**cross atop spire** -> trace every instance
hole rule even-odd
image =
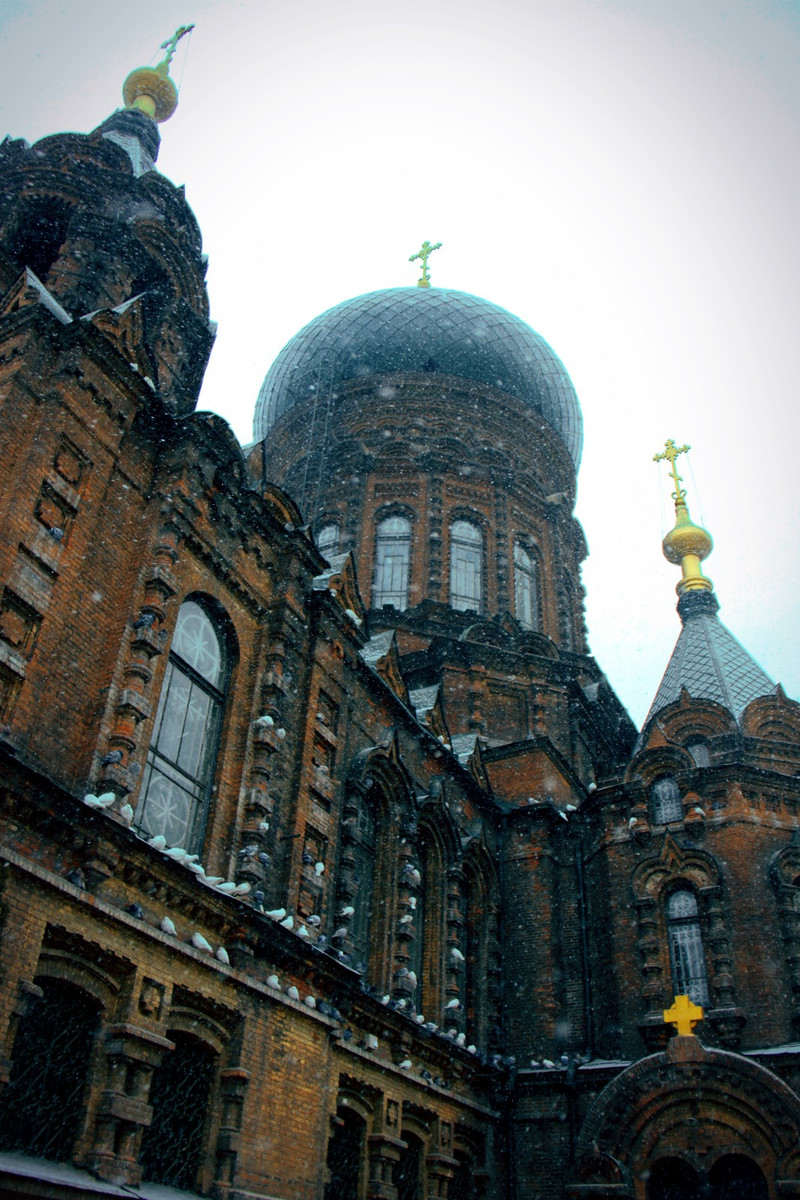
[[[179,27],[174,34],[159,47],[166,52],[161,62],[155,67],[140,67],[130,73],[123,84],[123,97],[126,108],[137,110],[158,123],[165,121],[175,112],[178,100],[178,92],[174,82],[169,75],[169,66],[175,53],[178,42],[194,29],[193,25]]]
[[[685,500],[686,491],[679,486],[684,481],[677,473],[676,460],[681,454],[686,453],[692,448],[688,445],[677,447],[673,439],[668,439],[665,443],[665,452],[653,455],[653,461],[657,463],[666,459],[670,464],[670,470],[675,486],[673,497],[675,501]]]
[[[160,48],[167,51],[161,64],[168,68],[176,51],[178,42],[195,28],[194,24],[179,27],[171,37],[161,44]]]
[[[410,263],[420,258],[422,269],[422,276],[417,282],[417,286],[426,288],[430,287],[430,279],[427,268],[427,261],[430,254],[442,246],[441,242],[432,245],[427,240],[423,242],[420,251],[410,256],[409,261]]]

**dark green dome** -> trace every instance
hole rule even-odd
[[[327,390],[354,378],[405,371],[428,372],[460,377],[498,389],[527,402],[560,436],[577,468],[582,448],[582,421],[576,393],[563,364],[546,342],[519,318],[486,300],[458,291],[435,288],[406,287],[382,290],[347,300],[312,320],[283,348],[267,374],[259,394],[254,417],[254,438],[261,441],[281,415],[319,388]]]

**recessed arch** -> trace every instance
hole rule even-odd
[[[639,1060],[609,1083],[592,1105],[577,1139],[575,1161],[585,1166],[573,1183],[607,1182],[598,1172],[604,1163],[612,1163],[619,1179],[642,1178],[658,1160],[671,1157],[695,1166],[732,1154],[740,1154],[759,1164],[768,1179],[789,1178],[800,1163],[800,1100],[789,1087],[757,1063],[726,1051],[704,1047],[698,1038],[682,1038],[678,1047],[672,1042],[667,1051]]]

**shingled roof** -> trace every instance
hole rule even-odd
[[[737,719],[752,699],[773,692],[776,685],[717,617],[719,605],[714,593],[707,591],[692,591],[682,597],[677,605],[683,627],[642,729],[644,729],[656,713],[679,699],[684,688],[693,699],[708,699],[724,705]]]

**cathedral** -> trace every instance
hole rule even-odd
[[[300,330],[269,368],[255,406],[253,444],[242,448],[222,418],[195,408],[213,340],[200,232],[182,191],[158,172],[159,127],[177,103],[169,66],[177,35],[158,67],[135,70],[125,82],[124,105],[89,134],[58,133],[32,145],[8,138],[0,149],[0,440],[3,458],[0,623],[0,1195],[58,1200],[205,1197],[223,1200],[777,1200],[800,1194],[800,711],[719,620],[715,589],[703,569],[712,538],[692,520],[680,473],[684,447],[666,442],[676,518],[662,548],[675,569],[679,636],[641,731],[636,729],[587,646],[580,572],[588,548],[573,511],[582,443],[581,407],[564,365],[542,337],[495,303],[431,285],[425,243],[419,283],[347,299]]]

